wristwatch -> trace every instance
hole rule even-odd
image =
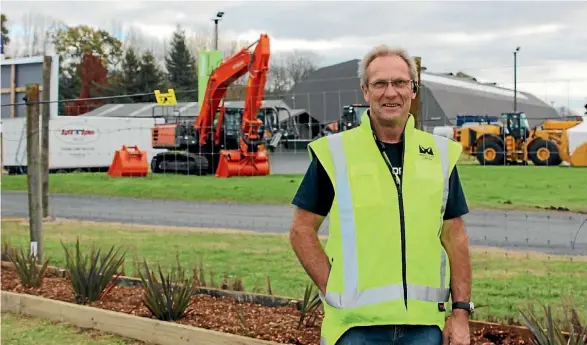
[[[473,302],[454,302],[452,305],[452,309],[463,309],[468,311],[470,315],[474,313],[474,306]]]

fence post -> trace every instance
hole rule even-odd
[[[42,172],[42,202],[43,218],[49,217],[50,213],[49,208],[49,199],[48,195],[49,183],[49,138],[50,100],[51,83],[50,83],[52,59],[52,56],[44,56],[43,73],[43,90],[42,94],[43,102],[42,111],[43,113],[41,127],[41,138],[42,142],[41,146]]]
[[[39,122],[40,118],[39,95],[39,84],[27,84],[26,89],[27,123],[27,166],[29,213],[30,243],[31,255],[36,256],[39,261],[43,261],[43,237],[42,228],[43,224],[42,209],[42,176],[41,171],[40,138],[40,127]]]
[[[415,99],[411,103],[410,114],[414,115],[416,128],[422,129],[422,121],[420,111],[421,96],[422,92],[421,73],[421,57],[413,57],[416,63],[417,71],[417,76],[420,87]]]

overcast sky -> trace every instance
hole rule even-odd
[[[411,54],[422,56],[422,64],[434,72],[456,72],[460,70],[483,80],[496,82],[513,88],[513,52],[517,46],[521,47],[518,57],[518,87],[556,106],[565,106],[584,112],[583,106],[587,101],[587,1],[555,2],[504,2],[462,2],[330,1],[314,2],[292,1],[229,1],[216,2],[194,1],[54,1],[2,1],[2,11],[15,23],[25,14],[33,12],[44,14],[71,24],[86,24],[105,27],[113,20],[140,28],[145,34],[160,38],[169,37],[177,24],[196,30],[203,27],[213,29],[212,19],[218,10],[226,12],[219,26],[221,36],[253,40],[263,31],[272,37],[272,50],[310,49],[319,54],[321,66],[361,57],[372,45],[383,43],[407,48]]]

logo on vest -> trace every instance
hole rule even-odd
[[[401,176],[402,174],[402,168],[400,167],[392,167],[392,172],[394,175]]]
[[[420,145],[419,146],[419,150],[420,156],[421,156],[427,159],[431,159],[434,155],[432,148],[433,147],[424,147]]]

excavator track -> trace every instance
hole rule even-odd
[[[213,166],[210,165],[210,160],[205,156],[192,153],[180,152],[170,152],[161,154],[154,157],[151,163],[151,167],[152,173],[163,174],[167,173],[174,174],[197,175],[207,175],[213,173]]]

